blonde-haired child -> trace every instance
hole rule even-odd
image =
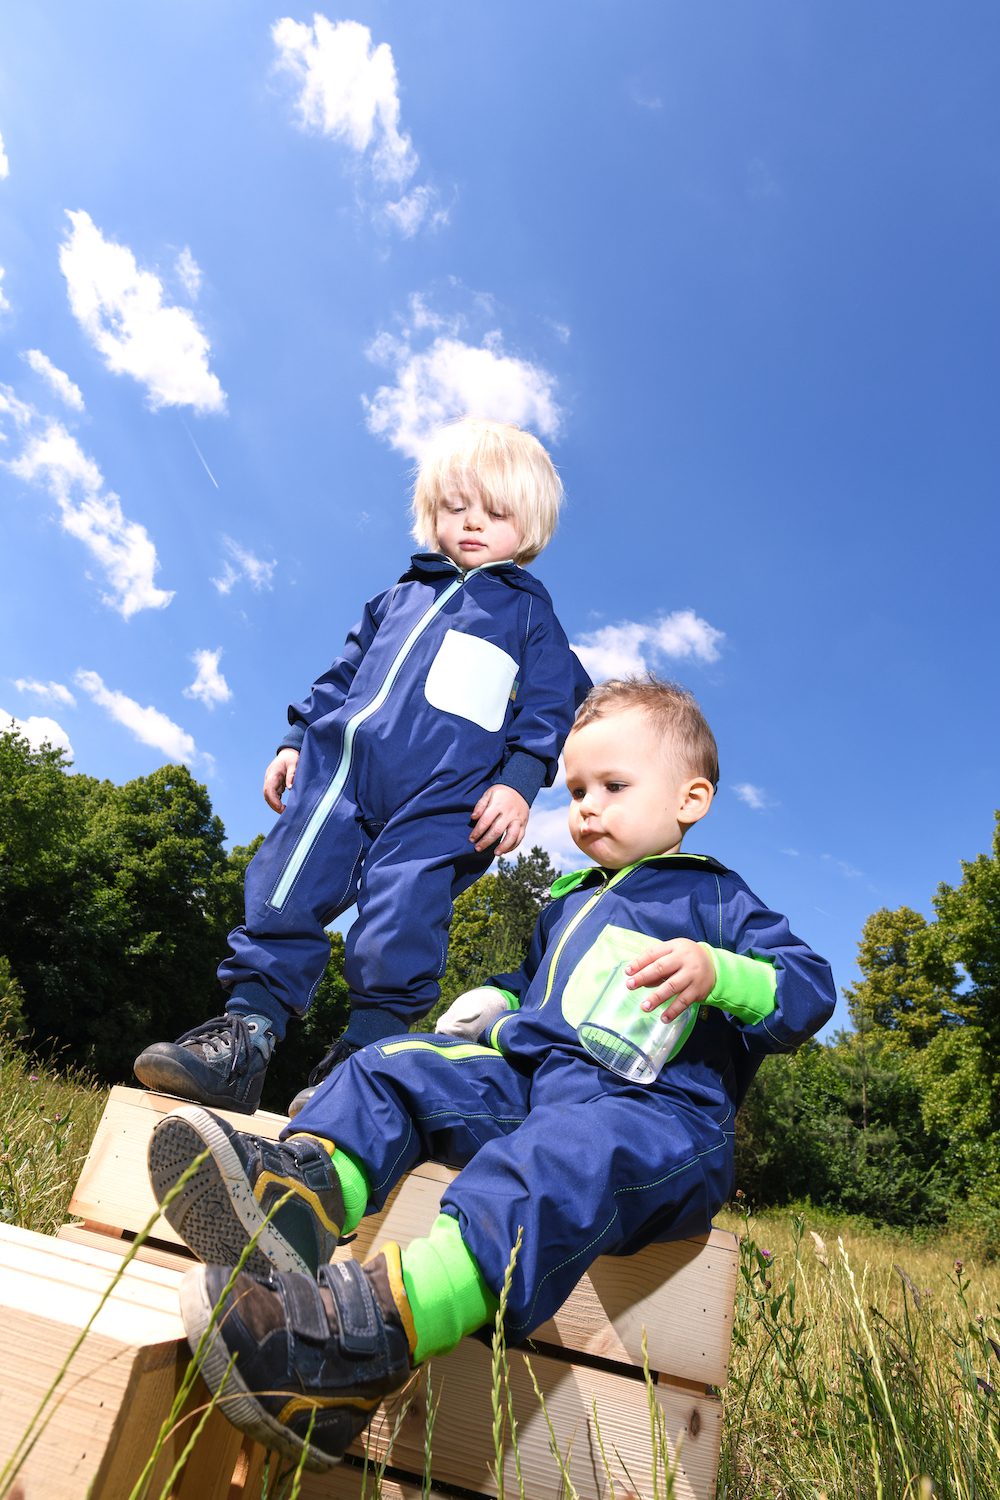
[[[531,802],[542,785],[551,783],[576,704],[589,686],[541,584],[521,565],[541,552],[555,530],[563,489],[548,453],[534,436],[510,424],[465,417],[436,432],[419,467],[413,501],[414,535],[423,548],[397,583],[367,603],[339,658],[288,711],[289,726],[265,774],[264,798],[281,816],[247,870],[244,922],[230,934],[231,952],[218,971],[227,995],[226,1012],[169,1043],[154,1043],[136,1059],[135,1074],[148,1088],[247,1113],[257,1108],[270,1055],[291,1017],[305,1013],[330,952],[325,927],[357,901],[358,915],[346,938],[345,973],[351,1000],[350,1024],[292,1105],[300,1104],[333,1066],[360,1046],[407,1030],[437,999],[453,902],[499,855],[512,853],[523,837]]]

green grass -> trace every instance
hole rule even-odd
[[[61,1072],[34,1062],[0,1032],[0,1219],[40,1233],[53,1234],[66,1219],[66,1208],[105,1104],[107,1092],[81,1073],[71,1070]]]
[[[1000,1500],[1000,1261],[981,1259],[981,1246],[945,1236],[909,1236],[805,1208],[795,1213],[725,1214],[717,1221],[740,1234],[740,1269],[729,1386],[724,1393],[724,1428],[717,1500]],[[107,1095],[84,1077],[35,1066],[0,1036],[0,1217],[48,1234],[63,1222],[71,1192]],[[493,1431],[498,1465],[507,1449],[515,1460],[515,1493],[523,1493],[517,1462],[517,1434],[507,1387],[506,1352],[498,1338],[494,1343]],[[657,1455],[657,1493],[664,1500],[675,1493],[664,1438],[651,1408],[650,1440]],[[298,1492],[298,1475],[286,1475],[268,1487],[272,1497]],[[382,1485],[376,1465],[365,1486],[367,1500],[378,1500]],[[426,1436],[428,1472],[434,1427],[431,1415]],[[553,1471],[564,1467],[553,1433]]]

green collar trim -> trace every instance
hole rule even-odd
[[[592,866],[584,869],[566,873],[558,877],[551,887],[549,894],[554,899],[558,899],[570,893],[581,886],[592,876],[598,876],[602,881],[608,879],[608,874],[602,867]],[[710,868],[721,868],[716,860],[710,856],[678,852],[651,855],[612,873],[616,876],[623,876],[644,864],[661,861],[683,861],[689,864],[702,864]]]

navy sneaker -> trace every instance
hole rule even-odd
[[[134,1075],[148,1089],[190,1100],[208,1106],[249,1114],[258,1108],[267,1067],[276,1042],[268,1018],[260,1015],[245,1016],[227,1012],[184,1033],[175,1043],[155,1043],[144,1050],[134,1062]]]
[[[403,1282],[398,1245],[391,1243],[364,1265],[348,1260],[321,1267],[317,1278],[282,1274],[265,1283],[241,1272],[226,1295],[232,1271],[218,1266],[200,1266],[189,1272],[180,1287],[181,1311],[192,1352],[206,1336],[199,1369],[211,1392],[221,1394],[220,1411],[240,1430],[297,1462],[305,1451],[305,1467],[320,1471],[332,1468],[370,1421],[381,1400],[408,1382],[416,1336]]]
[[[235,1130],[224,1120],[199,1107],[188,1104],[158,1121],[148,1146],[148,1168],[154,1194],[161,1205],[199,1156],[208,1153],[164,1210],[168,1223],[201,1260],[217,1265],[235,1265],[252,1239],[256,1243],[245,1264],[251,1274],[267,1277],[273,1269],[314,1275],[333,1256],[344,1220],[343,1194],[332,1162],[333,1144],[302,1132],[280,1143]]]
[[[325,1081],[335,1067],[359,1050],[359,1046],[341,1036],[333,1045],[330,1050],[309,1073],[306,1087],[299,1091],[291,1101],[288,1107],[288,1114],[290,1118],[300,1112],[315,1094],[320,1084]]]

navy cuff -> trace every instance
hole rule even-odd
[[[277,747],[279,751],[285,747],[300,751],[307,725],[305,721],[297,720],[291,723]]]
[[[405,1021],[388,1011],[378,1007],[360,1009],[352,1009],[342,1039],[358,1047],[394,1036],[405,1035],[409,1029]]]
[[[514,750],[503,767],[494,784],[500,784],[510,787],[522,795],[530,807],[546,779],[547,771],[545,764],[540,759],[529,752]]]
[[[256,981],[241,981],[229,991],[226,1003],[226,1011],[240,1016],[255,1015],[265,1015],[270,1021],[276,1040],[284,1040],[287,1024],[292,1012],[263,985]]]

